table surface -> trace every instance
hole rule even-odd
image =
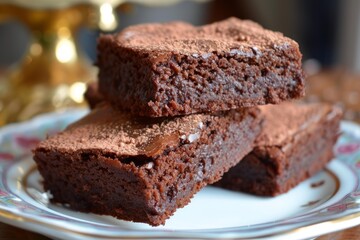
[[[340,105],[345,111],[344,119],[360,122],[360,76],[354,75],[340,69],[324,71],[319,74],[308,77],[308,87],[307,96],[304,101],[311,101],[309,102],[317,101],[328,102]],[[0,240],[5,239],[17,239],[30,240],[34,239],[39,240],[44,240],[49,238],[29,231],[23,230],[0,222]],[[358,240],[360,235],[360,226],[345,230],[325,235],[317,238],[317,240]]]

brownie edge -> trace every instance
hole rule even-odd
[[[128,111],[135,115],[155,117],[185,115],[196,113],[213,112],[267,104],[276,104],[287,100],[299,98],[304,95],[305,82],[301,65],[302,56],[297,43],[279,33],[267,30],[254,22],[233,18],[211,24],[197,27],[181,22],[175,22],[160,24],[145,24],[132,26],[115,35],[103,35],[98,40],[98,50],[97,65],[99,69],[99,92],[116,108]]]

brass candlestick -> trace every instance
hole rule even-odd
[[[7,4],[0,6],[0,20],[11,18],[17,18],[31,30],[32,40],[27,53],[20,65],[15,69],[10,71],[0,82],[0,125],[16,121],[22,121],[40,113],[83,104],[83,94],[86,88],[85,83],[96,78],[96,70],[86,58],[80,53],[74,36],[79,27],[86,25],[94,27],[100,26],[104,29],[111,30],[116,27],[116,22],[111,4],[105,4],[100,7],[88,4],[75,5],[64,8],[41,9]]]

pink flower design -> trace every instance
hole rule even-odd
[[[359,149],[360,147],[360,143],[350,143],[348,144],[342,145],[337,148],[337,152],[341,154],[349,154],[353,153]]]
[[[351,195],[353,197],[360,197],[360,192],[358,191],[354,192],[352,192]],[[359,163],[358,162],[358,164],[359,164]],[[360,167],[360,166],[359,165],[359,167]]]
[[[14,155],[13,155],[9,153],[4,153],[0,152],[0,160],[13,160],[14,159]]]
[[[339,205],[331,206],[326,210],[331,211],[342,211],[346,210],[347,206],[346,204],[341,204]]]
[[[3,191],[0,189],[0,197],[6,197],[10,195],[8,193]]]
[[[15,139],[16,143],[21,147],[26,149],[30,149],[36,146],[40,141],[40,139],[35,137],[18,136],[16,136]]]

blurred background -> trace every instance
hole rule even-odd
[[[303,55],[304,69],[308,77],[308,92],[306,101],[324,101],[333,102],[347,109],[345,118],[360,121],[360,80],[357,74],[360,70],[360,1],[352,0],[266,0],[211,0],[177,1],[173,0],[95,1],[67,0],[61,5],[53,1],[36,0],[32,1],[18,0],[12,1],[0,0],[0,125],[15,121],[24,120],[41,112],[81,104],[83,99],[78,95],[86,89],[84,83],[96,80],[96,69],[91,66],[96,57],[96,38],[102,33],[116,32],[132,24],[181,20],[200,25],[234,16],[244,19],[252,19],[269,29],[282,32],[299,43]],[[54,56],[48,55],[37,64],[35,64],[38,55],[43,55],[47,48],[56,52]],[[65,37],[69,40],[62,49],[57,44],[51,49],[51,43]],[[71,63],[71,54],[66,55],[67,49],[72,49],[80,64]],[[77,70],[64,68],[65,64],[75,66]],[[47,91],[40,86],[49,86],[56,89]],[[80,13],[82,21],[73,22]],[[43,96],[39,93],[45,91],[47,96]],[[51,63],[53,57],[57,62]],[[93,7],[87,8],[90,2]],[[50,11],[50,16],[44,16]],[[58,22],[68,22],[62,25]],[[58,37],[53,37],[55,31]],[[26,89],[20,89],[25,85]],[[48,78],[44,80],[36,79]]]

